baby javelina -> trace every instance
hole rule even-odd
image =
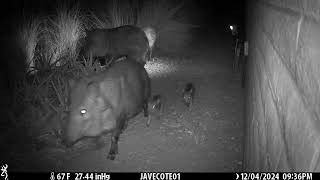
[[[185,86],[184,90],[183,91],[183,102],[189,109],[190,110],[192,108],[194,99],[195,89],[194,85],[191,83],[187,83]]]
[[[162,114],[163,102],[162,103],[163,99],[162,96],[159,94],[155,94],[157,95],[154,95],[150,98],[148,107],[149,109],[149,113],[152,115],[149,115],[148,120],[146,124],[148,128],[150,126],[151,118],[155,117],[157,115],[159,119]]]

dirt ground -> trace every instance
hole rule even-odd
[[[22,166],[25,171],[46,170],[75,171],[104,171],[111,172],[160,171],[199,172],[226,172],[242,170],[243,147],[243,126],[244,100],[239,73],[232,73],[231,69],[232,49],[228,29],[222,30],[205,29],[196,32],[202,36],[197,36],[191,47],[187,49],[185,55],[179,58],[159,57],[153,62],[149,62],[146,67],[152,79],[152,94],[161,94],[164,98],[164,113],[159,119],[154,118],[149,128],[145,126],[146,120],[141,113],[129,122],[129,126],[120,137],[119,144],[119,153],[114,161],[106,159],[110,146],[110,134],[104,138],[105,145],[97,150],[84,142],[70,151],[55,149],[47,149],[29,156],[29,160],[24,161]],[[194,83],[196,92],[194,105],[190,112],[181,100],[181,93],[184,86],[188,81]],[[47,159],[42,157],[49,154],[53,155],[54,163],[47,163]]]

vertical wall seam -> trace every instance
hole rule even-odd
[[[316,147],[310,163],[309,170],[311,172],[315,172],[316,169],[320,162],[320,156],[319,158],[320,153],[319,151],[319,147]]]
[[[298,49],[298,47],[300,36],[301,25],[304,19],[304,15],[302,14],[301,13],[300,18],[298,22],[297,29],[296,42],[295,51],[299,50]]]

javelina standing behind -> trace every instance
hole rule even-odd
[[[126,25],[115,28],[109,29],[95,29],[88,31],[86,37],[81,40],[82,46],[80,53],[80,59],[83,56],[87,58],[91,56],[92,57],[101,57],[105,58],[107,57],[111,57],[111,59],[116,59],[120,57],[125,56],[130,59],[133,59],[143,64],[143,66],[150,57],[151,59],[151,50],[154,44],[156,36],[155,35],[155,31],[150,27],[142,29],[138,27],[130,25]]]
[[[189,107],[189,111],[192,108],[194,99],[195,89],[194,85],[191,83],[187,83],[184,88],[183,91],[182,96],[184,104],[188,107]]]
[[[118,152],[118,140],[121,133],[126,127],[128,120],[144,110],[144,116],[148,118],[148,100],[150,96],[150,80],[148,75],[143,66],[134,60],[127,59],[115,63],[115,64],[108,69],[100,73],[83,78],[76,81],[71,80],[70,83],[69,115],[65,129],[65,141],[66,145],[70,146],[83,137],[98,137],[103,133],[112,132],[111,145],[110,151],[107,158],[113,160]]]

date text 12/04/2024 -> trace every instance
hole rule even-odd
[[[282,173],[236,173],[236,180],[276,180],[312,180],[312,173],[302,172],[284,172]]]

